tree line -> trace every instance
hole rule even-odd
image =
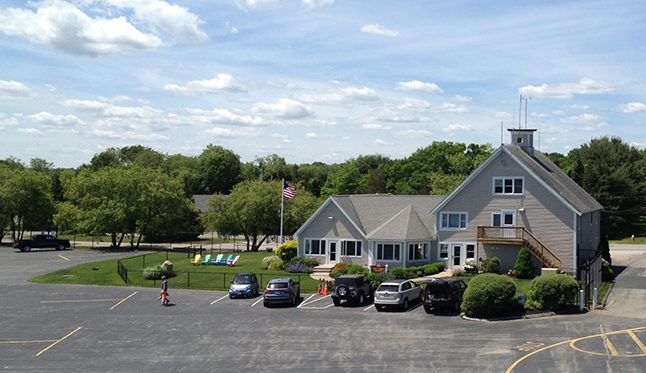
[[[113,246],[118,247],[124,242],[136,247],[140,242],[185,241],[195,238],[206,229],[225,236],[245,235],[249,250],[257,250],[267,237],[279,234],[281,178],[297,189],[296,198],[285,202],[284,232],[291,235],[329,195],[365,193],[420,194],[448,194],[486,159],[495,150],[489,145],[468,144],[440,141],[419,149],[406,158],[394,159],[378,154],[359,156],[338,164],[313,163],[291,164],[277,154],[257,158],[251,162],[242,162],[239,155],[220,146],[208,145],[198,156],[170,155],[139,145],[108,149],[93,156],[90,162],[75,169],[61,169],[38,157],[25,164],[12,157],[0,161],[0,235],[11,234],[12,239],[20,238],[28,230],[57,230],[61,232],[110,235]],[[550,153],[546,155],[606,208],[605,231],[611,237],[641,233],[646,230],[642,218],[646,212],[646,154],[618,138],[602,137],[572,150],[568,154]],[[190,198],[197,194],[215,195],[207,212],[198,212]]]

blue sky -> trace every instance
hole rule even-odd
[[[230,0],[161,1],[157,0],[70,0],[22,1],[4,0],[0,6],[0,158],[14,156],[26,162],[35,157],[44,158],[58,167],[76,167],[107,148],[139,144],[170,154],[198,155],[210,142],[235,151],[246,162],[275,152],[290,163],[341,162],[361,154],[381,154],[400,159],[435,141],[500,144],[501,122],[504,129],[519,125],[519,94],[527,96],[527,127],[539,129],[541,151],[565,153],[598,136],[617,136],[642,149],[646,146],[646,42],[646,3],[639,1],[498,1],[494,2],[468,1]]]

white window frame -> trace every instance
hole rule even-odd
[[[306,238],[305,241],[305,255],[312,256],[322,256],[320,257],[326,256],[326,245],[328,240],[324,238]],[[318,253],[312,253],[312,241],[319,241],[319,248]]]
[[[341,243],[341,252],[340,256],[347,257],[362,257],[363,255],[363,241],[361,240],[342,240]],[[346,248],[346,243],[349,242],[353,242],[355,245],[355,255],[347,255]],[[360,254],[357,255],[357,247],[359,247]]]
[[[477,245],[474,243],[465,243],[465,261],[468,260],[473,259],[474,261],[477,255]],[[469,246],[473,246],[473,255],[471,258],[469,255]]]
[[[524,195],[526,187],[525,180],[525,176],[496,176],[492,178],[492,195],[503,196]],[[505,182],[509,180],[511,181],[512,192],[505,192]],[[496,181],[501,179],[502,185],[502,192],[496,192]],[[516,185],[515,181],[519,179],[522,181],[521,192],[516,192]]]
[[[375,257],[377,261],[382,262],[401,262],[402,254],[402,244],[398,242],[397,243],[389,242],[375,242]],[[383,245],[393,245],[393,259],[383,259]],[[396,245],[399,249],[398,251],[399,257],[395,257],[395,253],[396,253],[395,249]]]
[[[428,243],[424,242],[410,242],[406,244],[408,248],[407,253],[408,257],[408,261],[422,261],[428,259],[429,246]],[[422,252],[421,258],[417,259],[414,258],[416,250],[420,245],[422,249],[421,254]],[[413,257],[411,257],[411,249],[413,249]]]
[[[468,230],[468,212],[450,211],[445,211],[440,213],[440,229],[444,231],[464,231]],[[459,215],[459,227],[455,228],[453,227],[449,227],[450,215]],[[462,215],[464,215],[464,227],[462,227]],[[447,226],[444,226],[444,217],[447,216],[446,220]]]
[[[447,243],[439,243],[438,252],[438,259],[441,260],[448,260],[449,256],[449,244]],[[442,255],[443,251],[442,250],[442,246],[444,246],[446,250],[444,253],[447,255],[444,258]]]

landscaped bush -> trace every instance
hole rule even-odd
[[[482,268],[484,272],[497,274],[500,273],[500,267],[501,269],[500,260],[498,257],[493,257],[491,258],[487,258],[482,261]]]
[[[272,262],[278,262],[282,263],[282,261],[279,256],[274,255],[270,255],[263,258],[262,262],[265,269],[268,269]]]
[[[373,272],[368,274],[368,278],[377,286],[381,284],[382,282],[389,281],[395,279],[395,278],[392,274],[388,273],[385,273]]]
[[[319,265],[319,263],[316,259],[309,257],[293,257],[287,264],[300,263],[310,266],[310,267],[314,267]]]
[[[284,268],[284,263],[281,261],[271,261],[268,267],[269,272],[270,271],[282,271]]]
[[[516,287],[513,281],[507,276],[489,273],[474,276],[469,283],[464,295],[462,306],[462,310],[467,316],[484,318],[502,316],[519,312],[522,307],[518,302],[516,296]]]
[[[536,308],[546,310],[557,310],[576,303],[576,298],[579,291],[579,283],[572,277],[565,274],[550,274],[537,277],[532,281],[530,290],[526,293],[527,299],[527,304],[528,308]]]
[[[514,273],[517,278],[524,279],[529,279],[534,277],[534,267],[529,250],[525,247],[521,247],[518,254],[514,269]]]
[[[609,261],[608,263],[605,259],[603,260],[602,261],[602,281],[611,281],[615,278],[615,274],[613,269],[610,266]]]
[[[146,279],[153,280],[157,280],[161,279],[162,276],[170,277],[171,276],[171,272],[166,268],[161,266],[162,265],[158,265],[154,266],[147,267],[143,270],[143,274]]]
[[[292,258],[296,257],[297,253],[297,241],[286,241],[278,247],[276,251],[276,255],[281,258],[284,263],[288,263]]]
[[[367,269],[360,265],[354,264],[341,263],[337,263],[331,272],[331,277],[335,278],[342,275],[349,274],[362,274],[369,273]]]
[[[437,262],[430,264],[434,266],[437,268],[438,273],[441,272],[445,271],[446,267],[445,263],[443,262]]]
[[[464,268],[464,273],[473,275],[474,274],[478,274],[478,273],[480,269],[474,259],[470,259],[468,260],[467,260],[463,268]]]
[[[416,273],[413,272],[406,268],[400,267],[393,267],[389,272],[394,278],[399,279],[407,279],[416,277]]]
[[[292,273],[312,273],[314,269],[310,266],[306,264],[299,262],[289,263],[285,268],[285,271]]]

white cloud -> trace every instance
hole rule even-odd
[[[314,139],[319,138],[319,135],[313,132],[309,132],[304,135],[304,137],[310,139]]]
[[[104,130],[100,129],[93,129],[88,132],[88,134],[98,137],[112,139],[130,140],[145,141],[149,141],[154,140],[159,141],[168,140],[168,137],[164,135],[152,133],[145,133],[130,131],[123,132],[121,131]]]
[[[202,42],[208,39],[207,35],[198,28],[202,22],[199,17],[181,6],[158,0],[123,0],[83,1],[71,2],[63,0],[47,0],[39,2],[28,2],[27,6],[35,9],[17,8],[8,8],[0,10],[0,31],[8,35],[23,37],[35,44],[46,44],[69,54],[94,56],[104,54],[121,53],[158,48],[176,41]],[[90,17],[89,12],[105,15],[107,17]],[[169,41],[162,40],[162,35],[167,36]]]
[[[321,7],[334,4],[335,0],[302,0],[302,5],[309,8],[314,8]]]
[[[472,98],[468,96],[456,95],[455,94],[454,98],[456,101],[461,102],[469,102],[473,99]]]
[[[4,99],[8,99],[24,97],[28,97],[32,95],[32,91],[24,84],[20,82],[0,80],[0,98]],[[0,24],[0,28],[2,27]]]
[[[590,107],[587,105],[573,104],[571,105],[567,105],[566,108],[577,109],[586,110]]]
[[[443,131],[447,132],[464,131],[470,131],[472,130],[472,126],[468,124],[464,124],[454,123],[447,125],[444,129],[443,127]]]
[[[381,124],[375,123],[365,123],[367,124],[363,124],[362,127],[363,129],[374,130],[387,130],[393,128],[390,126],[386,126]]]
[[[566,123],[581,123],[585,124],[590,123],[596,123],[600,121],[601,121],[601,117],[598,115],[594,114],[584,113],[584,114],[563,118],[562,117],[561,122]]]
[[[288,135],[278,133],[274,133],[270,136],[284,143],[291,143],[291,141]]]
[[[374,145],[385,146],[389,146],[394,144],[392,142],[388,142],[382,139],[375,139],[373,142]]]
[[[40,113],[28,116],[27,118],[34,122],[45,125],[58,126],[68,126],[83,125],[83,122],[78,118],[73,115],[57,115],[46,112],[40,112]]]
[[[39,3],[36,11],[14,8],[0,10],[0,31],[8,35],[24,37],[33,43],[50,45],[67,53],[78,55],[95,55],[127,52],[144,49],[154,49],[163,45],[162,40],[156,35],[139,31],[122,16],[110,19],[102,18],[92,18],[70,3],[60,0],[52,0]]]
[[[269,6],[274,4],[277,2],[274,0],[235,0],[236,5],[241,9],[245,11],[247,11],[255,8]]]
[[[123,118],[127,117],[134,118],[157,118],[164,115],[164,111],[147,106],[122,106],[114,105],[108,102],[84,100],[79,100],[71,99],[63,102],[63,105],[84,112],[92,112],[105,117],[119,117]],[[118,96],[122,99],[117,98],[116,101],[123,100],[125,96]],[[105,101],[109,101],[109,99],[101,98]]]
[[[465,113],[469,111],[469,110],[466,106],[462,105],[458,105],[451,103],[445,103],[441,105],[433,107],[432,110],[436,112],[448,112],[461,113]]]
[[[413,81],[403,82],[398,82],[396,88],[397,90],[414,91],[420,91],[438,93],[442,93],[443,91],[436,83],[422,82],[423,81],[414,80]]]
[[[322,104],[329,103],[350,105],[356,102],[375,102],[380,100],[380,98],[376,91],[367,87],[359,87],[336,81],[331,81],[333,88],[328,92],[312,94],[305,94],[298,96],[298,100],[303,102],[315,104]]]
[[[646,111],[646,104],[639,102],[632,102],[623,105],[619,105],[619,110],[624,113],[633,113],[637,112]]]
[[[237,34],[239,33],[239,29],[234,26],[233,25],[230,29],[230,33],[233,34]]]
[[[401,34],[397,31],[391,30],[381,25],[377,24],[368,24],[361,27],[361,32],[369,33],[384,36],[393,37],[397,37]]]
[[[161,30],[170,35],[175,39],[182,41],[195,42],[203,42],[209,38],[203,31],[199,30],[199,25],[203,23],[197,15],[192,13],[187,9],[178,5],[158,0],[102,0],[119,8],[132,10],[137,21],[151,26],[157,30]]]
[[[192,114],[194,119],[203,123],[214,123],[249,126],[260,126],[270,124],[261,117],[234,113],[227,109],[219,109],[217,108],[211,111],[207,111],[198,109],[187,109]]]
[[[496,119],[511,119],[513,115],[507,112],[496,112],[493,117]]]
[[[286,98],[282,98],[276,103],[271,104],[269,103],[258,103],[251,109],[255,113],[264,113],[273,115],[285,119],[297,119],[314,116],[313,110],[308,106],[299,101]]]
[[[27,134],[31,135],[44,136],[45,134],[44,132],[39,130],[35,128],[18,128],[17,130],[18,132]]]
[[[174,85],[176,84],[168,84],[164,85],[163,89],[177,94],[186,95],[193,95],[205,93],[215,93],[221,91],[239,92],[246,91],[244,87],[235,81],[231,75],[220,73],[214,78],[206,80],[195,80],[187,82],[184,86]]]
[[[257,132],[250,128],[239,128],[233,129],[217,127],[213,127],[213,128],[206,131],[208,133],[220,137],[249,137],[256,136]]]
[[[352,100],[369,101],[374,101],[378,99],[377,93],[372,89],[365,87],[358,87],[350,86],[348,87],[344,87],[340,89],[343,93],[345,97]]]
[[[428,102],[424,100],[408,98],[405,98],[403,103],[397,107],[398,109],[403,110],[412,110],[420,112],[427,110],[431,108],[431,104]]]
[[[418,130],[408,129],[410,130],[399,131],[395,134],[400,137],[415,138],[422,138],[431,137],[432,135],[431,131],[425,130]]]
[[[554,85],[543,84],[539,86],[525,86],[520,89],[520,93],[524,96],[562,99],[571,99],[575,94],[580,95],[593,95],[610,93],[614,91],[614,88],[612,84],[608,82],[601,82],[588,78],[584,78],[576,83],[561,83]]]

